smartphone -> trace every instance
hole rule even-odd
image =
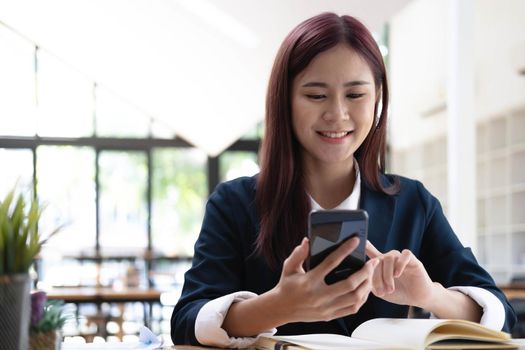
[[[330,272],[325,278],[326,284],[332,284],[346,278],[358,270],[364,265],[366,258],[365,248],[367,239],[368,223],[368,213],[364,210],[314,210],[309,214],[308,227],[308,235],[310,242],[310,253],[307,268],[312,269],[319,264],[331,253],[347,240],[355,236],[359,237],[359,244],[355,250],[342,261],[340,265]]]

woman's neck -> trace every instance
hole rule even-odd
[[[331,209],[335,207],[348,197],[352,193],[356,177],[353,162],[349,162],[346,164],[314,164],[310,163],[305,164],[305,171],[306,177],[305,181],[308,192],[321,207],[327,209]]]

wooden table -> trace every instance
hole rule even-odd
[[[77,304],[77,318],[78,316],[78,304],[96,304],[99,310],[99,314],[92,318],[91,322],[96,323],[99,331],[96,335],[107,336],[105,329],[105,324],[107,320],[100,311],[100,305],[103,303],[116,303],[139,302],[144,305],[144,323],[146,327],[151,327],[153,304],[160,302],[161,291],[151,288],[127,288],[117,289],[106,287],[68,287],[66,288],[54,288],[45,291],[49,300],[64,300],[65,303],[72,303]],[[122,341],[122,319],[119,323],[120,331],[118,335]],[[123,312],[123,306],[120,311]]]
[[[97,304],[105,302],[111,303],[116,302],[138,302],[151,303],[160,302],[160,296],[162,292],[153,288],[128,288],[116,289],[108,287],[69,287],[65,288],[55,288],[47,290],[46,291],[48,299],[59,299],[63,300],[67,303],[95,303]]]
[[[139,260],[154,261],[165,260],[177,262],[185,261],[189,262],[193,261],[191,256],[169,255],[162,254],[162,253],[149,250],[139,250],[134,252],[127,250],[124,251],[120,250],[101,250],[97,251],[93,249],[89,250],[85,250],[73,255],[66,255],[62,258],[83,261],[93,261],[97,262],[108,261],[132,261]]]
[[[503,291],[507,298],[508,299],[525,299],[525,283],[512,283],[508,284],[502,285],[497,286]]]

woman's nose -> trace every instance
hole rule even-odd
[[[328,122],[336,121],[341,120],[346,120],[350,119],[349,117],[349,113],[348,109],[346,105],[346,101],[336,98],[338,99],[334,99],[327,104],[327,108],[323,115],[323,119]]]

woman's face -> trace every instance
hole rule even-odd
[[[345,44],[340,44],[317,55],[310,63],[293,81],[291,97],[292,101],[292,122],[294,132],[302,147],[303,159],[311,165],[332,166],[351,160],[354,153],[363,142],[371,128],[374,121],[374,108],[376,100],[376,89],[372,73],[367,63],[349,46]]]

